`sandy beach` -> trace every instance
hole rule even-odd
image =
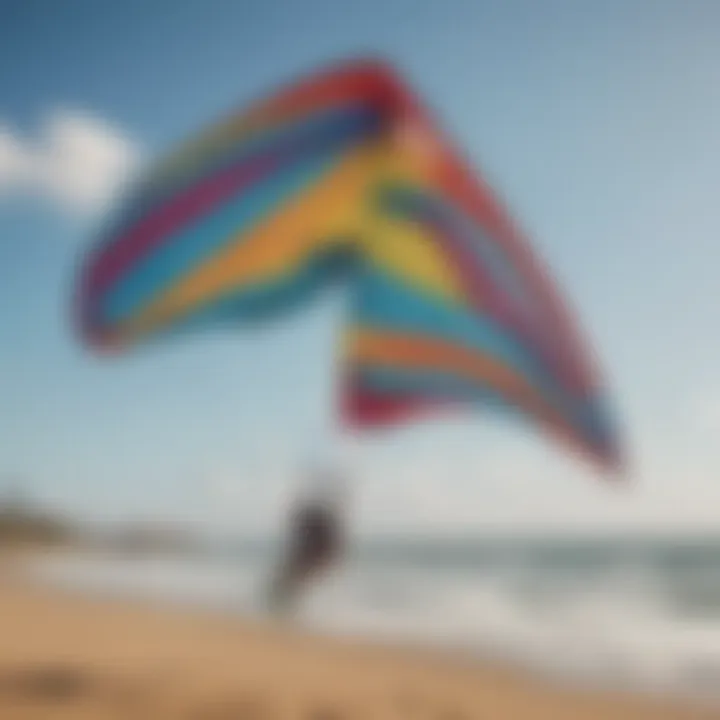
[[[35,586],[7,574],[0,585],[0,719],[44,718],[231,720],[291,719],[306,720],[389,720],[393,718],[516,720],[699,720],[720,714],[651,700],[551,687],[537,679],[436,654],[379,647],[308,636],[293,629],[254,624],[228,616],[73,595]]]

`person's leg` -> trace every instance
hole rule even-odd
[[[281,564],[279,570],[271,584],[269,596],[271,604],[277,609],[285,611],[298,595],[302,588],[312,577],[322,563],[313,551],[306,546],[302,545],[292,549],[287,557]]]

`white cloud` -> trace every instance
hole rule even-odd
[[[71,212],[85,214],[102,210],[113,199],[120,188],[138,166],[140,152],[135,143],[117,128],[102,119],[78,111],[56,110],[49,114],[42,126],[39,136],[33,140],[22,137],[0,121],[0,195],[36,196]]]

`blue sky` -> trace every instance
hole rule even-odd
[[[715,201],[720,178],[719,5],[713,0],[493,0],[371,0],[349,3],[326,0],[126,0],[0,1],[0,127],[23,147],[42,152],[48,117],[90,114],[148,160],[223,112],[329,60],[361,54],[379,54],[397,63],[513,210],[571,298],[606,370],[633,459],[632,488],[622,493],[608,491],[588,470],[523,430],[479,414],[477,420],[446,420],[409,428],[352,449],[360,524],[368,528],[431,527],[442,531],[501,526],[655,526],[713,524],[720,518],[720,453],[714,440],[720,429],[720,341],[715,330],[720,314],[720,205]],[[272,523],[301,463],[327,452],[333,441],[330,370],[342,298],[329,296],[283,327],[187,340],[166,349],[111,362],[94,358],[79,346],[68,323],[73,268],[97,221],[68,199],[61,182],[22,186],[6,168],[0,150],[0,477],[17,477],[46,499],[85,515],[114,516],[137,512],[249,526]]]

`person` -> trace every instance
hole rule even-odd
[[[321,474],[315,478],[315,490],[307,496],[300,498],[291,512],[288,544],[284,558],[270,588],[270,604],[276,609],[286,609],[304,587],[338,561],[345,549],[345,532],[342,511],[342,488],[340,478],[336,475]]]

